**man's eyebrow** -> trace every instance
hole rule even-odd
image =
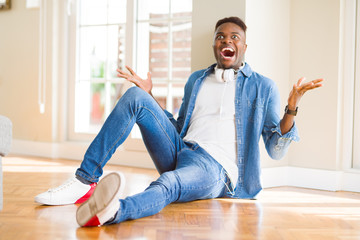
[[[239,32],[231,32],[231,34],[235,34],[240,35],[242,34]],[[225,33],[223,32],[217,32],[216,35],[223,34]]]

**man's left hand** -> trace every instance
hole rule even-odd
[[[322,83],[323,79],[318,79],[310,81],[311,82],[302,83],[305,79],[305,77],[303,77],[299,79],[297,83],[293,85],[293,87],[289,95],[288,102],[288,108],[291,110],[295,110],[301,98],[308,90],[312,90],[317,88],[322,87],[321,81]]]

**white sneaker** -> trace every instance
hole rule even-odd
[[[90,185],[84,184],[74,177],[65,182],[65,183],[56,188],[49,189],[48,191],[40,194],[35,197],[35,202],[46,205],[62,205],[82,203],[89,199],[96,187],[97,183],[93,183]]]
[[[97,226],[103,225],[105,223],[114,218],[120,207],[120,203],[119,198],[122,191],[124,187],[124,177],[120,173],[114,172],[107,175],[102,179],[100,181],[92,196],[84,203],[77,209],[76,218],[79,225],[84,227]]]

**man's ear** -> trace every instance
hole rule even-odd
[[[244,54],[246,52],[247,48],[247,44],[244,44],[243,49],[244,47]]]

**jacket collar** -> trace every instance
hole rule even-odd
[[[252,70],[249,64],[245,62],[245,64],[244,68],[241,68],[243,69],[239,71],[242,72],[245,77],[249,78],[252,74],[253,71]]]

